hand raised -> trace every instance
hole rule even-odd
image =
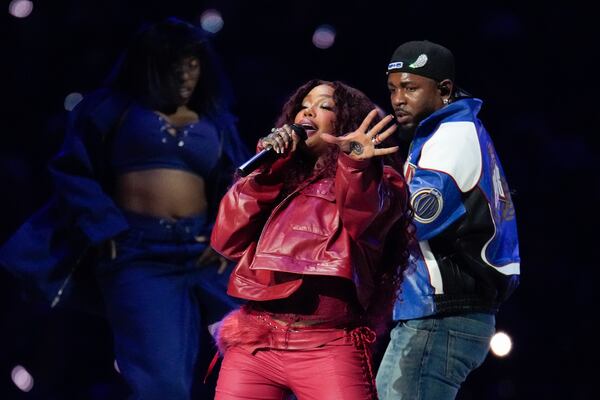
[[[390,127],[381,133],[379,133],[387,124],[393,120],[393,115],[386,116],[369,130],[369,126],[377,114],[377,110],[373,109],[365,118],[357,130],[342,136],[334,136],[330,134],[323,133],[321,136],[325,142],[337,145],[344,153],[348,154],[353,158],[359,160],[369,159],[376,156],[381,156],[394,153],[398,151],[398,146],[386,148],[378,148],[376,147],[391,135],[396,129],[396,124]]]

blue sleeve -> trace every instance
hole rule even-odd
[[[411,203],[414,211],[414,221],[416,228],[416,235],[418,240],[428,240],[440,234],[463,215],[466,211],[462,201],[461,192],[454,181],[448,174],[438,171],[417,168],[413,177],[410,183]]]
[[[103,104],[93,109],[94,113],[93,117],[86,115],[89,110],[90,106],[83,104],[70,113],[66,135],[62,149],[53,159],[50,164],[50,171],[57,195],[66,208],[74,217],[76,225],[86,236],[90,244],[96,245],[114,236],[128,228],[128,224],[121,211],[101,185],[99,168],[107,168],[99,164],[104,161],[104,136],[108,132],[102,132],[101,127],[93,123],[93,119],[105,119],[106,125],[113,129],[121,113],[115,113],[113,109]],[[109,119],[113,119],[114,124],[109,123]]]

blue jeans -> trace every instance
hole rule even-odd
[[[203,374],[214,348],[205,325],[220,319],[229,311],[239,306],[238,302],[226,294],[226,286],[232,265],[222,274],[218,274],[218,265],[198,266],[195,262],[207,246],[210,230],[204,216],[172,221],[126,213],[131,229],[114,239],[112,249],[103,257],[96,270],[114,339],[115,355],[121,374],[131,391],[131,400],[190,400],[193,382],[201,383]],[[210,388],[196,386],[200,398],[210,398]],[[194,371],[198,361],[207,363],[199,367],[204,371]]]
[[[470,372],[482,364],[489,350],[489,342],[495,331],[495,316],[491,314],[474,313],[457,316],[434,317],[404,321],[399,321],[390,334],[391,339],[378,370],[376,381],[379,400],[405,399],[416,400],[447,400],[455,398],[460,387]]]

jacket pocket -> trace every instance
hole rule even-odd
[[[281,210],[281,215],[278,216],[278,220],[282,227],[296,233],[304,233],[308,234],[307,239],[312,234],[320,236],[329,236],[337,230],[338,226],[338,215],[335,204],[335,194],[332,190],[331,180],[325,180],[309,186],[301,190],[298,196],[295,197],[289,206]]]

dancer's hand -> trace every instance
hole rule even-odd
[[[228,260],[213,249],[212,247],[208,246],[203,252],[197,260],[196,263],[197,266],[206,266],[214,264],[219,264],[218,270],[218,274],[224,273],[228,265]]]

